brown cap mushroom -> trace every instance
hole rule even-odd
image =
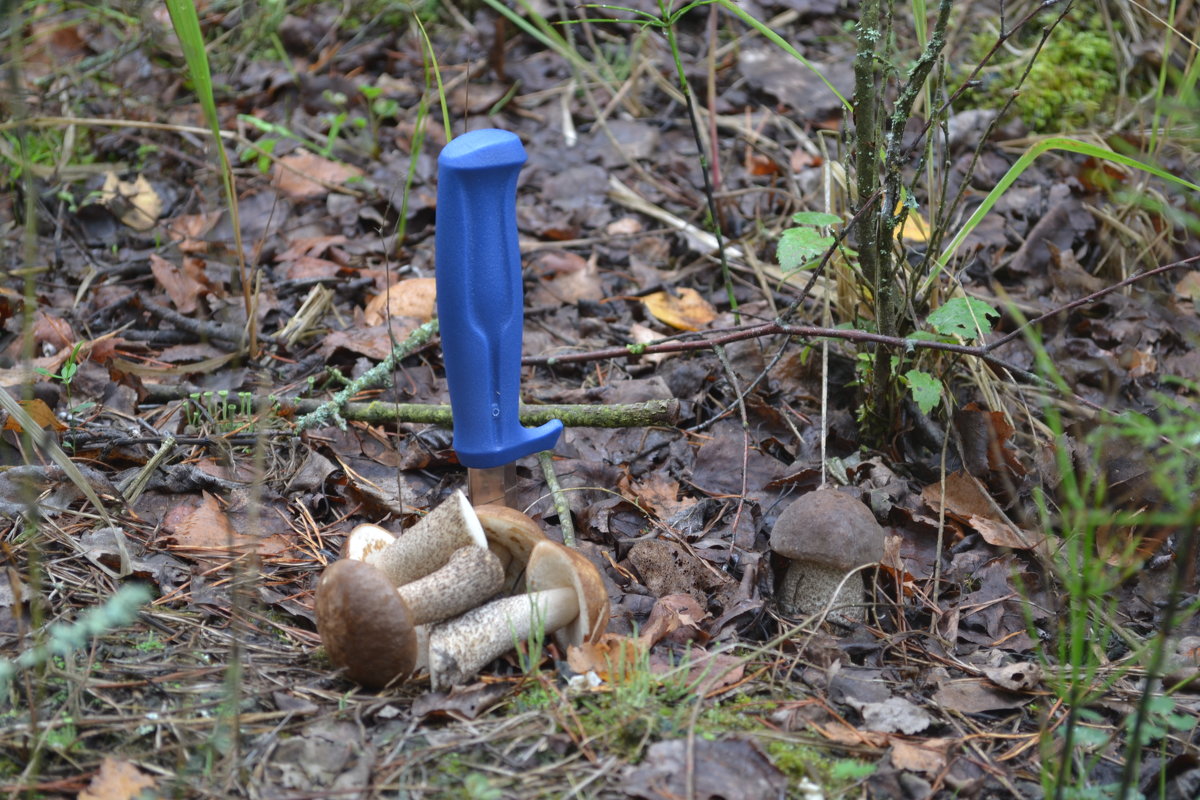
[[[502,593],[509,594],[522,590],[521,581],[535,544],[548,540],[541,528],[533,519],[519,511],[505,506],[488,504],[475,507],[475,511],[482,527],[490,549],[497,555],[505,566],[505,583]]]
[[[441,569],[402,587],[393,587],[388,576],[366,562],[347,559],[333,563],[323,574],[317,588],[316,611],[318,631],[334,665],[346,668],[349,677],[367,687],[380,688],[407,676],[426,660],[421,625],[443,621],[485,602],[499,592],[505,573],[497,557],[485,548],[471,546],[458,549]]]
[[[345,668],[349,678],[368,688],[381,688],[412,673],[418,662],[418,642],[414,624],[405,604],[386,576],[365,562],[347,559],[338,561],[329,566],[322,575],[316,592],[316,615],[318,632],[333,665]]]
[[[527,574],[528,593],[499,599],[468,612],[457,618],[431,628],[429,634],[429,667],[431,683],[435,690],[464,682],[495,658],[514,648],[517,642],[528,640],[532,632],[539,628],[546,634],[555,633],[560,646],[579,644],[600,635],[606,626],[608,617],[608,597],[597,569],[579,553],[549,540],[537,543],[531,554]]]
[[[863,601],[864,586],[860,571],[846,577],[853,569],[878,562],[883,556],[885,535],[871,511],[854,497],[831,488],[822,488],[804,495],[785,508],[772,529],[770,543],[772,550],[791,561],[776,594],[780,610],[786,615],[815,614],[832,604],[833,608],[828,617],[833,622],[853,625],[864,620]],[[836,590],[845,577],[841,592]]]

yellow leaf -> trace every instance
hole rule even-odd
[[[32,420],[43,429],[48,428],[55,431],[67,430],[67,426],[59,420],[54,413],[44,401],[35,398],[27,401],[19,401],[19,403],[29,415]],[[15,431],[19,433],[23,432],[21,425],[16,419],[10,416],[3,425],[3,429]]]
[[[100,193],[102,203],[124,224],[136,230],[145,231],[152,228],[162,212],[163,204],[162,200],[145,176],[139,174],[134,181],[121,181],[114,170],[105,174],[105,182]]]
[[[902,227],[900,233],[902,240],[910,242],[927,242],[929,237],[929,227],[927,222],[922,218],[920,214],[910,209]],[[898,215],[902,207],[897,204],[896,212]]]
[[[678,290],[678,296],[663,292],[657,292],[646,296],[641,299],[654,317],[671,327],[681,330],[695,331],[713,320],[717,315],[717,310],[694,289],[684,288]]]

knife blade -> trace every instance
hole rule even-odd
[[[519,421],[519,392],[523,327],[523,293],[516,216],[516,183],[527,156],[517,135],[497,129],[479,129],[454,138],[438,156],[438,195],[435,239],[437,302],[444,361],[454,426],[453,445],[460,463],[468,468],[468,491],[475,506],[494,501],[515,507],[515,459],[554,447],[563,427],[561,421],[553,420],[535,428],[525,428]]]

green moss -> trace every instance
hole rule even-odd
[[[1117,65],[1110,38],[1099,17],[1095,16],[1085,22],[1070,15],[1059,24],[1036,58],[1013,105],[1014,110],[1032,131],[1048,133],[1096,125],[1113,105],[1117,88]],[[967,93],[967,103],[987,108],[1000,108],[1017,84],[1035,50],[1035,40],[1022,43],[1021,55],[1013,56],[1002,48],[993,64],[997,69],[984,77],[983,88]],[[994,42],[994,36],[981,34],[973,38],[970,55],[974,61],[980,60]],[[1034,24],[1029,30],[1037,33],[1041,28]]]
[[[787,776],[790,784],[794,785],[805,779],[812,781],[823,788],[827,796],[836,797],[848,794],[852,786],[873,774],[876,769],[875,765],[853,759],[829,758],[828,754],[811,746],[787,740],[776,739],[766,743],[767,754],[776,767]]]

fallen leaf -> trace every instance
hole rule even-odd
[[[376,361],[382,361],[392,352],[393,342],[401,342],[418,327],[420,320],[407,317],[393,317],[390,322],[391,337],[387,325],[363,326],[352,327],[348,330],[331,332],[321,343],[320,351],[327,356],[340,348],[362,355]]]
[[[599,301],[605,296],[599,276],[597,256],[585,259],[577,254],[565,251],[542,251],[531,261],[531,269],[539,279],[534,286],[530,298],[530,303],[535,306],[548,305],[574,305],[582,300]]]
[[[929,727],[933,721],[932,717],[922,709],[906,699],[898,697],[891,697],[882,702],[850,703],[858,708],[863,717],[863,721],[867,730],[888,733],[898,732],[910,735],[918,733]]]
[[[640,233],[643,229],[641,222],[636,218],[629,216],[625,216],[614,221],[608,224],[605,229],[606,233],[610,236],[628,236]]]
[[[900,230],[900,236],[904,241],[918,243],[927,242],[929,237],[929,225],[916,210],[910,209]],[[902,206],[898,205],[896,211],[897,215],[900,211]]]
[[[280,158],[273,168],[273,182],[276,187],[293,199],[299,200],[310,199],[323,196],[329,193],[328,185],[338,186],[355,177],[361,177],[363,171],[351,165],[326,159],[302,148]]]
[[[702,800],[757,800],[761,798],[782,797],[787,789],[787,778],[750,741],[734,738],[711,741],[697,736],[694,740],[680,739],[657,742],[649,746],[639,765],[628,773],[622,788],[628,796],[645,800],[662,800],[687,796]]]
[[[105,174],[105,181],[100,193],[100,202],[104,205],[125,225],[139,231],[146,231],[153,227],[161,213],[163,204],[161,198],[144,175],[138,175],[134,181],[122,181],[113,170]]]
[[[1041,667],[1037,664],[1032,662],[1020,662],[999,667],[984,669],[984,674],[998,686],[1011,691],[1028,691],[1033,689],[1041,682],[1043,674]]]
[[[930,775],[937,775],[943,771],[947,763],[947,756],[953,740],[946,738],[933,738],[910,741],[897,737],[892,740],[891,755],[892,765],[899,770],[924,773]]]
[[[150,253],[150,263],[152,272],[157,282],[167,293],[176,309],[183,314],[190,314],[196,310],[200,295],[207,292],[207,287],[194,276],[198,266],[193,264],[191,269],[179,267],[155,253]]]
[[[202,238],[210,233],[222,216],[223,210],[175,217],[165,222],[166,230],[183,253],[207,253],[210,244]]]
[[[102,761],[99,771],[86,788],[78,794],[78,800],[134,800],[146,789],[154,787],[155,783],[151,777],[143,773],[132,763],[105,757]]]
[[[44,401],[36,398],[28,400],[17,401],[29,415],[33,421],[43,429],[58,431],[66,430],[68,426],[59,420],[55,414]],[[23,433],[23,428],[12,416],[8,416],[3,425],[3,430],[13,431]]]
[[[944,490],[945,511],[978,531],[985,541],[995,546],[1017,549],[1031,549],[1038,544],[1038,537],[1017,527],[1005,515],[980,481],[962,470],[946,475]],[[943,490],[940,483],[933,483],[923,489],[921,495],[925,502],[936,512],[942,504]]]
[[[630,324],[630,336],[634,344],[644,345],[654,343],[664,338],[662,334],[638,322]],[[673,353],[660,352],[658,353],[645,353],[640,357],[649,363],[658,364],[671,357]]]
[[[1035,699],[1032,695],[1015,693],[987,686],[980,678],[966,678],[944,682],[933,695],[933,701],[941,708],[966,714],[1013,709],[1023,706]]]
[[[689,594],[673,594],[659,598],[652,609],[648,619],[638,639],[639,643],[648,649],[669,636],[677,643],[707,638],[698,626],[709,616],[696,600]],[[679,632],[683,636],[670,636]]]
[[[170,509],[163,517],[162,526],[173,542],[175,550],[199,551],[203,554],[225,554],[237,549],[253,550],[264,556],[277,555],[287,549],[286,541],[280,535],[260,536],[249,536],[238,533],[237,529],[214,495],[204,491],[199,502],[193,496],[187,498],[180,504]]]
[[[671,294],[665,291],[656,292],[641,298],[647,308],[654,317],[671,327],[681,330],[696,331],[717,317],[717,310],[695,290],[687,287],[677,289],[677,294]]]
[[[415,719],[433,718],[447,718],[470,722],[490,710],[505,699],[510,694],[510,687],[497,683],[490,684],[476,683],[468,686],[455,686],[448,692],[429,692],[416,699],[411,706],[411,714]]]
[[[414,278],[401,281],[392,285],[384,292],[372,298],[364,310],[364,323],[371,327],[383,324],[386,318],[411,317],[426,323],[433,318],[436,302],[436,280],[432,278]]]
[[[1175,291],[1178,296],[1185,299],[1189,299],[1194,302],[1200,299],[1200,271],[1189,271],[1175,286]]]
[[[594,672],[607,684],[622,684],[628,682],[636,673],[636,666],[639,656],[644,650],[644,644],[637,639],[606,632],[599,639],[568,648],[567,658],[568,664],[573,671],[580,674]]]

